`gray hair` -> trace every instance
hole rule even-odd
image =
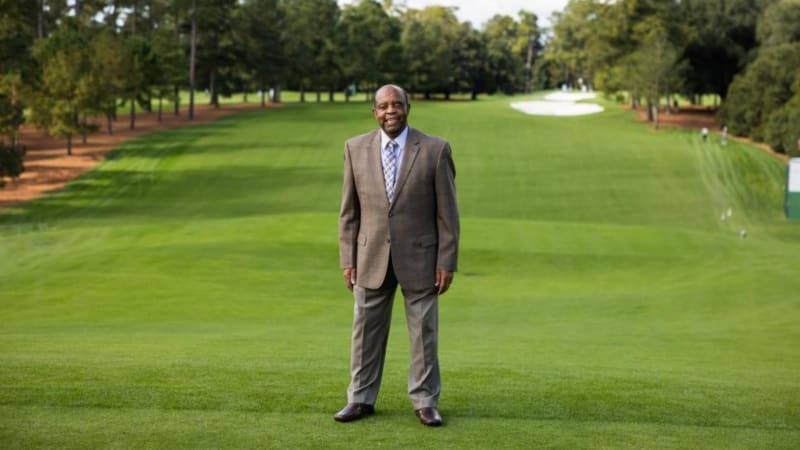
[[[409,103],[409,99],[407,91],[401,87],[397,85],[393,84],[387,84],[382,86],[376,90],[373,96],[373,108],[377,108],[377,96],[380,91],[387,88],[391,88],[398,92],[402,94],[405,103],[406,109],[408,109]]]

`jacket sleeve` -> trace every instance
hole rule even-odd
[[[344,174],[338,232],[339,236],[339,248],[340,264],[341,268],[355,268],[356,264],[357,238],[360,226],[360,204],[356,188],[351,159],[349,146],[345,143],[344,156]]]
[[[437,268],[453,272],[457,271],[458,248],[460,228],[455,186],[455,168],[449,144],[445,143],[437,162],[435,178],[437,219],[438,245]]]

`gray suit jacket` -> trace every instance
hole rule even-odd
[[[342,268],[357,268],[357,285],[372,289],[380,288],[386,274],[390,255],[395,273],[401,286],[410,289],[423,289],[434,286],[436,268],[455,272],[457,268],[459,229],[459,219],[454,181],[455,170],[450,147],[446,141],[410,128],[396,185],[394,202],[390,205],[386,195],[380,152],[380,129],[355,137],[346,142],[344,152],[344,179],[339,224],[340,264]]]

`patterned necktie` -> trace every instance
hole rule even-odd
[[[390,203],[393,202],[396,178],[397,151],[399,146],[396,142],[390,140],[382,152],[382,160],[387,197]]]

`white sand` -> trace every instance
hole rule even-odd
[[[559,92],[546,95],[543,100],[534,101],[516,102],[512,103],[511,107],[528,114],[536,115],[559,116],[573,116],[584,115],[602,112],[605,109],[601,106],[593,103],[575,103],[578,101],[596,98],[596,94],[584,92],[575,93],[571,92]]]

